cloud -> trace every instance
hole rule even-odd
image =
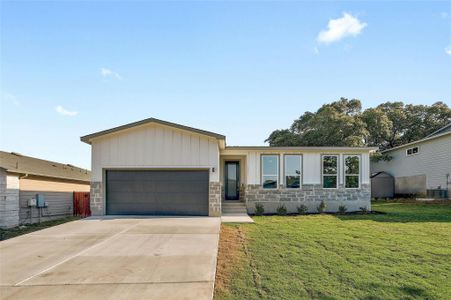
[[[447,19],[448,17],[448,13],[446,12],[442,12],[441,11],[440,16],[442,19]]]
[[[119,80],[123,79],[122,78],[118,73],[110,69],[104,67],[100,69],[101,75],[104,77],[113,77]]]
[[[358,36],[367,25],[368,24],[362,22],[357,18],[348,13],[344,12],[341,18],[334,19],[330,19],[328,23],[328,29],[320,32],[317,37],[317,41],[320,43],[329,44],[340,40],[346,37],[351,36]]]
[[[446,46],[445,51],[446,53],[451,56],[451,45],[447,47]]]
[[[57,111],[60,115],[67,116],[75,116],[79,113],[76,111],[70,111],[66,109],[60,105],[59,105],[55,107],[56,113]]]

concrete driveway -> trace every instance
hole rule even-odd
[[[8,240],[0,242],[0,299],[180,299],[211,299],[213,294],[220,224],[220,218],[196,217],[188,218],[109,218],[99,219],[85,219],[64,224]]]

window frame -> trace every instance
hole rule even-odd
[[[359,154],[344,154],[343,157],[343,187],[346,189],[360,189],[361,187],[361,177],[362,169],[361,160],[362,162],[361,155]],[[359,166],[358,174],[346,174],[346,158],[349,157],[356,157],[358,158]],[[348,176],[357,176],[358,178],[358,187],[346,187],[346,177]]]
[[[274,190],[279,189],[280,175],[280,155],[278,154],[273,154],[267,153],[269,154],[261,154],[260,157],[260,185],[262,189],[269,190]],[[264,174],[263,171],[263,158],[269,156],[275,156],[277,159],[277,174]],[[270,176],[274,177],[274,175],[277,179],[275,188],[265,188],[264,186],[264,182],[263,178],[266,176],[268,177]]]
[[[302,154],[290,153],[283,155],[283,164],[284,162],[283,177],[284,187],[285,189],[294,190],[302,189],[303,177],[303,158]],[[299,177],[299,186],[298,188],[288,187],[286,178],[287,176],[286,169],[287,171],[287,164],[286,157],[288,157],[289,156],[298,156],[300,160],[299,163],[300,172]]]
[[[419,154],[419,146],[414,146],[416,147],[407,148],[405,152],[407,157],[413,156]],[[418,150],[414,153],[414,149]],[[410,149],[411,153],[410,154],[408,153]]]
[[[331,189],[337,189],[339,188],[340,180],[340,155],[338,154],[322,154],[321,157],[321,188],[324,189],[330,190]],[[324,174],[324,157],[336,157],[337,159],[337,170],[335,175],[337,179],[336,182],[336,186],[334,187],[324,187],[324,176],[334,176],[334,174]]]

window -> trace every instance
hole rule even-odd
[[[323,184],[323,188],[337,188],[338,178],[338,156],[336,155],[326,155],[322,157],[322,172]]]
[[[360,168],[360,157],[356,155],[345,156],[344,160],[345,162],[345,188],[359,188]]]
[[[419,152],[419,148],[417,147],[412,147],[414,148],[410,148],[406,150],[406,155],[409,156],[416,154]]]
[[[263,188],[268,189],[274,189],[278,187],[279,165],[279,156],[277,155],[262,155],[261,157],[262,165],[261,163],[262,169],[262,184]]]
[[[284,158],[285,163],[284,166],[284,173],[285,187],[288,188],[300,188],[301,184],[301,156],[299,155],[285,155]]]

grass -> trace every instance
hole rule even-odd
[[[68,222],[80,219],[80,217],[72,216],[60,219],[56,220],[46,221],[40,223],[24,225],[8,229],[0,229],[0,241],[8,239],[29,233],[47,228]]]
[[[222,276],[216,278],[215,299],[429,299],[450,299],[451,291],[451,203],[419,203],[378,201],[373,203],[373,209],[386,214],[279,216],[254,217],[256,224],[222,225],[229,234],[221,236],[219,255],[218,273]],[[225,243],[240,241],[240,247],[236,247],[233,258],[228,265],[224,263],[226,249],[221,249]]]

